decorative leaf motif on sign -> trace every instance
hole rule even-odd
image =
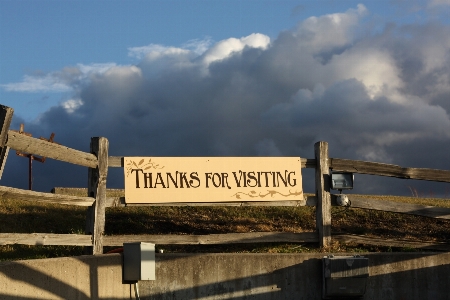
[[[257,194],[257,192],[253,190],[248,193],[240,192],[235,193],[235,194],[231,196],[234,197],[237,199],[241,199],[242,194],[251,198],[264,198],[267,196],[271,196],[269,197],[273,198],[278,195],[279,196],[286,197],[293,196],[297,196],[302,194],[302,191],[298,192],[299,191],[293,192],[289,191],[289,194],[284,194],[280,192],[273,190],[268,190],[267,193],[262,193]]]
[[[144,171],[151,169],[162,169],[165,167],[158,164],[156,162],[152,162],[152,161],[151,157],[148,161],[149,162],[145,162],[145,159],[141,159],[137,164],[135,161],[131,160],[130,159],[128,163],[126,166],[126,176],[128,177],[133,169],[140,169]]]

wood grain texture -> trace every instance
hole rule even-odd
[[[330,184],[328,157],[328,143],[324,142],[317,142],[314,146],[316,163],[317,163],[315,171],[315,184],[317,201],[316,212],[316,225],[319,236],[319,243],[321,247],[328,247],[331,243],[331,207]]]
[[[31,137],[9,130],[8,133],[8,137],[6,145],[15,150],[30,154],[38,155],[70,163],[87,167],[96,168],[98,163],[97,157],[91,153],[87,153],[54,143]]]
[[[7,146],[3,146],[5,147],[0,147],[0,179],[1,179],[3,172],[5,168],[6,163],[8,156],[10,148]]]
[[[223,234],[201,235],[128,235],[106,236],[103,239],[104,246],[121,246],[125,243],[136,242],[151,242],[160,245],[189,244],[196,245],[233,244],[256,243],[281,242],[292,243],[318,243],[318,237],[315,232],[295,233],[276,232],[270,233],[266,232],[256,233],[239,233]],[[0,233],[0,245],[10,245],[14,244],[31,245],[87,246],[92,244],[91,237],[87,235],[67,234],[31,233]],[[347,234],[338,234],[332,236],[332,240],[342,243],[349,243],[404,248],[411,248],[427,250],[450,251],[450,244],[435,242],[425,242],[400,239],[390,239]]]
[[[446,182],[450,182],[450,171],[446,170],[419,168],[406,168],[391,164],[344,159],[336,158],[332,158],[330,161],[330,166],[333,170],[338,171],[352,172],[357,173],[392,177],[433,181]]]
[[[0,105],[0,123],[1,127],[0,134],[0,147],[1,147],[5,146],[7,141],[9,129],[12,119],[14,111],[12,108],[6,106]]]
[[[85,246],[92,245],[91,237],[86,235],[68,234],[61,234],[39,233],[0,233],[0,245],[9,245],[13,244],[30,245],[57,245],[80,246]]]
[[[0,127],[1,125],[0,134],[0,178],[1,178],[4,170],[9,151],[9,147],[6,145],[8,132],[12,119],[14,110],[13,109],[6,106],[0,105]]]
[[[94,203],[94,199],[90,197],[84,197],[64,195],[48,193],[38,192],[8,187],[0,186],[0,199],[8,199],[17,200],[32,201],[70,205],[81,206],[90,206]]]
[[[107,139],[102,137],[93,137],[91,140],[91,144],[90,148],[92,153],[98,158],[98,168],[88,168],[88,195],[95,198],[95,203],[87,210],[86,229],[86,234],[91,234],[93,245],[92,249],[86,247],[85,252],[90,252],[95,255],[103,253],[103,238],[105,227],[106,190],[106,184],[108,169],[108,150],[109,144]]]
[[[318,242],[317,233],[313,232],[296,233],[282,232],[253,232],[249,233],[235,233],[221,234],[199,235],[124,235],[104,236],[104,246],[121,246],[125,243],[136,242],[149,242],[161,245],[178,244],[189,244],[193,245],[198,244],[205,245],[228,244],[257,243],[288,242],[286,243],[314,243]]]
[[[108,163],[109,167],[124,167],[124,157],[122,156],[109,156],[108,159]]]
[[[427,242],[415,241],[399,239],[397,240],[378,237],[372,237],[356,235],[346,234],[340,234],[338,235],[333,235],[332,239],[341,243],[352,243],[370,245],[383,246],[388,247],[407,248],[411,248],[427,250],[450,251],[450,244],[445,243],[431,242]]]

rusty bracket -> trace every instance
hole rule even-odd
[[[27,157],[31,159],[39,162],[44,163],[46,159],[46,157],[38,157],[31,154],[24,153],[19,151],[15,151],[18,156]],[[30,133],[24,132],[24,124],[20,124],[20,128],[19,131],[15,130],[11,130],[20,134],[22,134],[30,137],[33,135]],[[59,143],[54,142],[54,139],[55,133],[52,133],[49,139],[43,138],[45,137],[40,137],[41,140],[44,140],[48,142],[57,144]]]
[[[24,123],[20,124],[20,128],[19,130],[15,130],[11,129],[11,131],[20,133],[21,134],[31,137],[32,135],[32,134],[24,132],[24,124],[22,124]]]
[[[32,154],[24,153],[19,151],[15,151],[18,156],[27,157],[29,160],[29,190],[32,190],[32,185],[33,181],[32,174],[32,161],[34,160],[39,162],[44,163],[46,159],[46,157],[39,157],[35,156]],[[24,132],[24,124],[21,124],[20,127],[19,131],[13,130],[14,131],[27,136],[31,137],[32,135],[29,133]],[[51,143],[55,143],[54,138],[55,134],[53,132],[48,139],[41,137],[39,139],[44,140]]]

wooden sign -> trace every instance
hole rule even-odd
[[[239,201],[269,201],[292,200],[303,200],[301,169],[300,157],[166,157],[124,157],[125,203],[132,203],[218,202]]]

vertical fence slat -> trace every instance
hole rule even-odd
[[[316,161],[315,178],[315,183],[317,200],[316,213],[316,225],[319,236],[319,242],[321,247],[328,247],[331,243],[331,206],[330,185],[328,144],[327,142],[320,141],[315,144],[314,147]]]
[[[103,254],[103,239],[105,224],[106,192],[106,184],[108,169],[108,146],[109,144],[107,139],[102,137],[93,137],[91,140],[91,152],[98,157],[98,168],[88,168],[88,196],[96,198],[94,204],[88,208],[86,224],[86,234],[92,234],[93,247],[85,247],[85,254]]]
[[[11,108],[6,106],[0,105],[0,127],[1,125],[0,132],[0,178],[1,178],[5,165],[9,150],[9,148],[6,144],[8,132],[12,119],[14,110]]]

